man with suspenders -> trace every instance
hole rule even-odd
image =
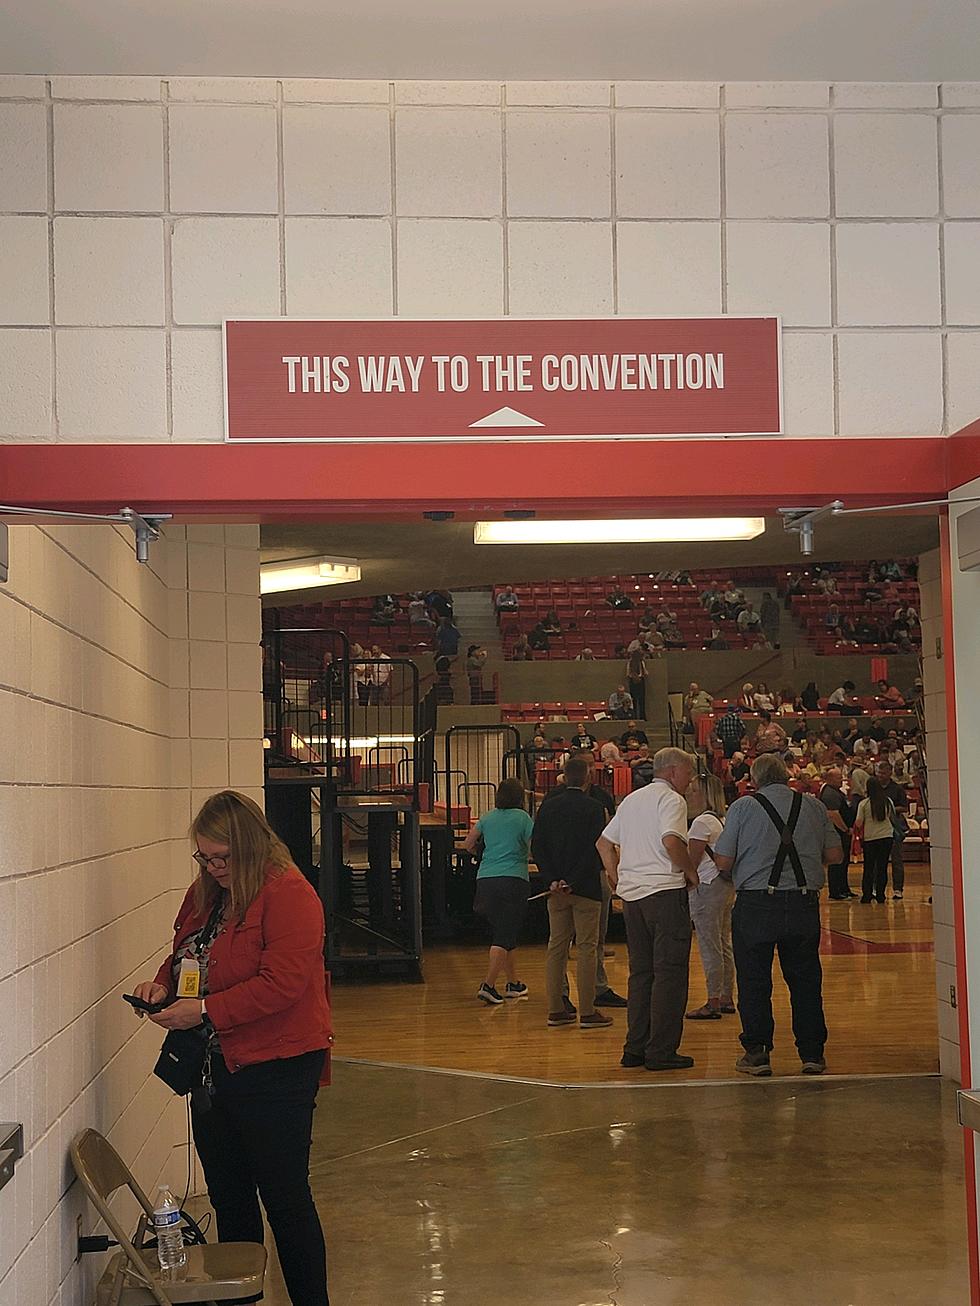
[[[778,952],[781,970],[791,995],[793,1031],[804,1074],[821,1074],[825,1070],[824,1045],[827,1037],[821,989],[819,892],[825,882],[825,867],[841,861],[842,845],[826,809],[815,797],[790,791],[788,770],[778,754],[758,756],[750,771],[756,792],[737,800],[730,808],[725,827],[714,846],[715,861],[722,875],[731,875],[736,891],[732,934],[744,1052],[735,1069],[758,1077],[771,1075],[770,1054],[773,1046],[772,975],[773,953]]]

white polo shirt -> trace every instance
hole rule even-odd
[[[618,894],[625,901],[636,901],[659,891],[686,888],[685,876],[674,868],[663,845],[663,836],[673,834],[686,843],[688,826],[686,800],[664,780],[655,778],[650,784],[632,793],[625,798],[603,832],[603,836],[620,848]]]

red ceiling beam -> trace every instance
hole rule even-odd
[[[186,515],[273,520],[287,518],[412,514],[427,509],[449,509],[466,516],[524,506],[546,513],[760,514],[780,506],[818,505],[841,496],[851,507],[943,496],[948,486],[950,441],[939,439],[750,440],[403,445],[0,445],[0,503],[98,511],[125,505]]]

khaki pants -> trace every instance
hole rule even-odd
[[[553,893],[548,898],[550,933],[546,964],[546,982],[549,1012],[560,1012],[563,1008],[562,999],[570,944],[574,934],[577,941],[577,967],[576,971],[579,1015],[590,1015],[595,1011],[596,973],[599,924],[602,906],[600,901],[573,894]]]

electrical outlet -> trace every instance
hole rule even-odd
[[[957,994],[955,985],[950,985],[949,990],[950,1004],[952,1009],[957,1009]]]
[[[75,1260],[77,1264],[80,1260],[82,1254],[80,1245],[83,1234],[83,1221],[82,1216],[80,1213],[76,1218],[76,1255]]]

